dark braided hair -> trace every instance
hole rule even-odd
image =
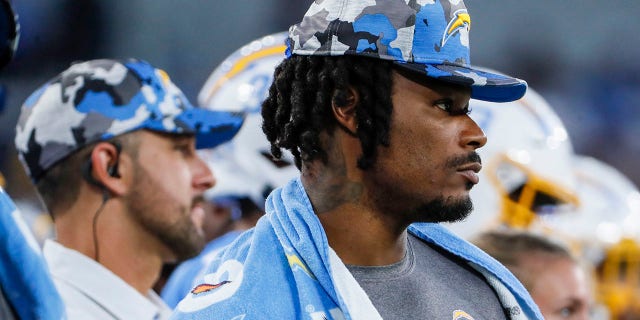
[[[281,148],[290,150],[295,158],[296,167],[301,168],[301,161],[311,161],[319,157],[326,163],[327,155],[320,144],[319,133],[325,130],[331,134],[337,124],[331,108],[332,100],[338,105],[345,105],[349,86],[353,87],[360,95],[360,100],[356,108],[357,130],[356,134],[360,141],[363,153],[358,160],[358,168],[367,169],[375,162],[377,145],[389,146],[389,130],[392,107],[391,95],[392,89],[391,62],[372,58],[345,56],[304,56],[294,55],[284,61],[276,68],[273,82],[269,90],[269,96],[262,104],[262,115],[264,120],[262,128],[270,143],[273,156],[279,159],[282,154]]]

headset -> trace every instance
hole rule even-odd
[[[106,202],[110,196],[108,191],[106,187],[100,182],[95,179],[92,174],[92,162],[90,158],[82,165],[82,175],[85,180],[89,183],[100,188],[103,192],[103,202]],[[119,141],[111,141],[107,143],[111,143],[116,149],[116,158],[115,163],[111,166],[107,166],[107,172],[109,176],[113,177],[120,178],[118,170],[118,162],[120,154],[122,147]]]
[[[99,249],[97,235],[97,222],[98,218],[110,196],[108,189],[99,181],[94,178],[92,174],[92,162],[90,158],[82,164],[82,177],[89,183],[100,188],[103,193],[102,203],[101,204],[94,214],[93,223],[93,228],[92,230],[93,234],[95,258],[94,260],[99,263]],[[121,177],[118,172],[118,166],[119,158],[122,147],[118,141],[107,141],[116,148],[116,157],[113,165],[107,167],[107,172],[109,176],[119,178]]]

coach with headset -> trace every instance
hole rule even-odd
[[[43,251],[56,286],[64,301],[68,317],[72,319],[166,319],[171,311],[151,289],[160,273],[163,263],[181,261],[196,255],[205,245],[202,229],[203,210],[201,206],[203,192],[214,185],[215,180],[207,165],[196,154],[196,148],[211,148],[232,138],[244,120],[239,114],[205,110],[193,107],[165,72],[139,60],[118,61],[105,59],[76,63],[34,92],[23,105],[16,129],[15,144],[24,166],[54,221],[57,238],[46,242]]]

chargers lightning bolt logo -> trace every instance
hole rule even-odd
[[[452,319],[455,320],[474,320],[474,318],[463,310],[456,310],[453,312]]]
[[[448,40],[463,29],[466,29],[467,33],[470,30],[471,20],[469,15],[466,9],[459,9],[453,13],[454,18],[450,20],[448,24],[444,34],[443,34],[440,47],[443,47]]]
[[[301,270],[311,278],[315,280],[317,279],[315,277],[307,267],[296,254],[286,254],[288,262],[293,271],[294,267],[298,268]]]

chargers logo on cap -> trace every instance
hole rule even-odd
[[[474,318],[466,312],[462,310],[457,310],[453,311],[452,319],[455,320],[474,320]]]
[[[442,37],[441,44],[440,46],[443,47],[450,38],[464,29],[467,33],[470,30],[471,20],[469,15],[466,9],[459,9],[453,13],[454,18],[450,20],[448,24]]]

